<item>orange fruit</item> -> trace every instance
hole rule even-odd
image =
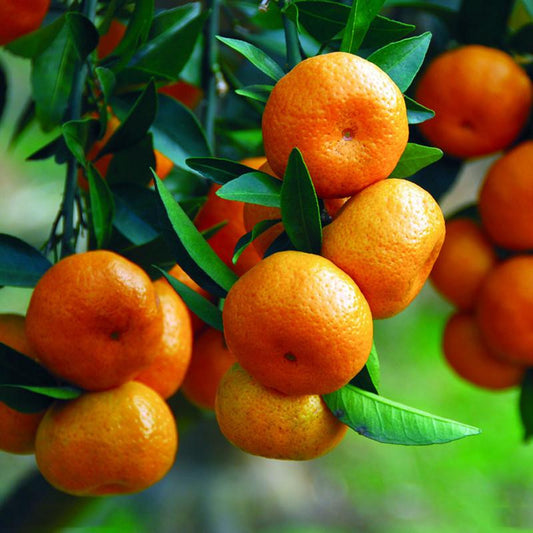
[[[199,231],[207,230],[223,222],[227,223],[207,240],[213,249],[226,265],[240,276],[258,262],[261,258],[253,247],[248,247],[239,258],[236,264],[232,264],[234,249],[238,241],[246,232],[244,225],[243,216],[244,202],[225,200],[216,195],[216,191],[221,187],[217,184],[213,184],[208,191],[207,200],[198,213],[194,222]]]
[[[191,362],[181,388],[184,395],[190,402],[202,408],[214,410],[216,391],[222,377],[229,368],[236,362],[236,358],[228,349],[224,339],[223,333],[213,328],[207,328],[195,338]]]
[[[116,19],[112,19],[107,32],[100,36],[97,48],[97,58],[100,60],[106,57],[112,53],[118,45],[124,36],[126,31],[126,25]]]
[[[8,43],[22,36],[37,30],[41,25],[50,7],[50,0],[3,0],[0,4],[0,46]]]
[[[533,257],[524,255],[513,257],[495,266],[484,280],[479,293],[476,309],[477,320],[482,334],[493,351],[503,358],[527,365],[533,365]]]
[[[491,239],[500,246],[512,250],[527,250],[533,248],[533,176],[531,170],[533,166],[533,140],[528,140],[515,147],[496,161],[489,170],[481,186],[478,205],[483,225]]]
[[[38,468],[50,484],[62,491],[79,496],[94,496],[137,492],[145,489],[157,482],[168,472],[174,461],[177,449],[178,438],[175,420],[166,402],[152,389],[140,382],[129,382],[111,390],[87,393],[74,400],[54,403],[47,411],[38,429],[35,448],[35,454]]]
[[[429,193],[417,185],[406,180],[391,178],[371,185],[350,199],[345,205],[332,223],[324,228],[323,235],[322,255],[330,260],[354,279],[368,301],[374,318],[386,318],[394,315],[406,308],[419,292],[426,280],[440,251],[445,235],[445,224],[441,209]]]
[[[251,157],[245,158],[240,161],[241,164],[251,167],[253,169],[261,169],[261,168],[267,161],[265,156],[257,156],[255,157]]]
[[[152,363],[137,375],[134,379],[149,386],[166,399],[175,393],[181,385],[185,376],[191,359],[193,339],[191,323],[188,309],[183,301],[166,280],[160,279],[153,283],[157,295],[161,306],[163,321],[163,329],[159,345],[155,350],[155,355]]]
[[[248,453],[274,459],[303,460],[310,460],[325,454],[339,444],[346,432],[347,427],[334,417],[319,395],[310,395],[288,396],[272,389],[263,386],[236,363],[222,378],[216,395],[216,417],[221,431],[231,443]]]
[[[456,218],[446,223],[446,236],[439,255],[430,274],[430,279],[436,290],[457,307],[463,310],[472,310],[475,305],[479,289],[484,278],[497,262],[497,258],[494,248],[479,225],[469,219]]]
[[[229,350],[234,353],[241,366],[263,385],[291,395],[310,394],[324,394],[337,390],[350,381],[364,367],[372,346],[373,330],[372,319],[367,302],[354,281],[331,262],[318,255],[294,251],[282,251],[267,257],[240,278],[228,292],[223,309],[224,333]]]
[[[100,250],[71,255],[61,260],[45,272],[33,291],[26,317],[26,330],[29,340],[43,365],[60,377],[88,390],[99,390],[114,387],[131,379],[143,369],[151,364],[160,341],[163,325],[161,310],[156,292],[148,275],[137,265],[112,252]]]
[[[209,293],[201,287],[177,264],[169,270],[168,274],[180,281],[200,295],[209,300],[213,299]],[[196,334],[206,325],[196,314],[189,310],[189,314],[193,333]],[[166,282],[166,279],[162,278],[160,279]]]
[[[445,52],[431,62],[420,78],[415,95],[417,101],[435,111],[435,117],[421,124],[420,129],[429,141],[449,154],[462,158],[486,155],[505,148],[516,139],[526,122],[530,111],[533,95],[531,82],[526,72],[507,54],[501,50],[479,45],[467,45]]]
[[[446,360],[458,375],[472,384],[489,389],[504,389],[518,385],[523,377],[526,368],[500,359],[493,353],[481,334],[474,315],[466,312],[456,312],[447,322],[443,336],[443,349]]]
[[[292,149],[298,147],[302,153],[319,197],[326,198],[351,196],[368,185],[387,177],[395,167],[405,148],[409,135],[406,109],[402,93],[389,76],[374,64],[358,56],[343,52],[334,52],[308,58],[297,65],[276,83],[267,101],[262,120],[262,127],[265,155],[277,176],[283,176]]]
[[[190,109],[195,109],[201,101],[203,97],[203,93],[202,89],[194,85],[183,80],[177,81],[159,88],[158,92],[171,97],[180,102]]]
[[[0,401],[0,450],[17,454],[33,454],[35,437],[39,423],[44,415],[44,411],[37,413],[23,413],[11,408]],[[25,332],[25,318],[21,315],[3,312],[0,316],[0,342],[35,360],[36,356],[28,341]]]

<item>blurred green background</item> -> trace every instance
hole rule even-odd
[[[52,490],[37,473],[33,457],[0,454],[0,531],[47,531],[174,532],[238,533],[252,531],[273,533],[364,532],[388,533],[525,531],[533,529],[533,448],[523,442],[518,413],[518,390],[494,393],[474,388],[453,375],[442,358],[440,343],[442,328],[452,309],[428,285],[407,310],[394,318],[376,322],[376,344],[382,364],[382,394],[391,399],[481,428],[481,435],[444,445],[413,447],[382,445],[350,432],[340,446],[330,454],[312,462],[296,463],[268,460],[247,455],[232,447],[219,433],[212,416],[207,415],[197,424],[180,427],[180,448],[174,468],[165,479],[150,489],[137,495],[94,499],[73,498]],[[9,150],[9,139],[17,115],[28,97],[29,65],[4,53],[0,55],[9,77],[8,106],[0,127],[0,232],[11,233],[39,247],[46,238],[62,197],[63,170],[50,161],[25,163],[25,157],[47,140],[40,131],[30,129],[16,147]],[[485,159],[466,166],[455,189],[441,203],[446,212],[474,197],[479,181],[491,159]],[[0,312],[25,312],[30,290],[6,288],[0,290]]]

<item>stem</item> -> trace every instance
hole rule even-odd
[[[205,43],[203,59],[202,78],[202,85],[206,99],[206,105],[204,109],[203,123],[206,134],[207,140],[214,154],[215,152],[215,124],[217,101],[217,85],[216,74],[219,69],[217,62],[217,49],[216,36],[219,30],[220,10],[220,0],[207,0],[206,7],[210,12],[209,18],[204,31]]]
[[[287,65],[288,70],[290,70],[303,60],[300,50],[296,25],[288,17],[282,10],[282,17],[284,29],[286,45]],[[288,4],[288,0],[283,0],[281,5],[282,9]]]
[[[78,167],[77,159],[71,154],[67,162],[67,166],[63,198],[61,209],[62,217],[62,226],[61,251],[60,257],[62,258],[74,252],[73,240],[74,232],[74,211],[76,191],[76,182]],[[71,96],[67,113],[66,121],[77,120],[81,118],[82,100],[84,87],[87,74],[87,67],[81,62],[77,63],[74,73]],[[91,20],[95,18],[97,0],[84,0],[81,12]]]

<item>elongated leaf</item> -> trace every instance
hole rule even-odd
[[[282,186],[281,181],[263,172],[255,171],[245,174],[225,184],[216,192],[217,196],[228,200],[239,201],[266,206],[277,207],[281,207],[280,197]]]
[[[45,51],[55,39],[65,24],[66,16],[57,17],[55,21],[17,39],[6,45],[6,48],[13,54],[28,59],[33,59]]]
[[[255,239],[266,231],[270,228],[281,222],[281,219],[274,219],[270,220],[264,220],[257,223],[252,230],[244,235],[238,240],[234,250],[234,254],[232,258],[232,263],[236,264],[238,260],[244,251]]]
[[[52,386],[57,384],[56,378],[42,366],[31,358],[0,342],[0,384],[13,384],[43,386]]]
[[[363,42],[359,48],[374,49],[382,47],[390,43],[401,39],[416,29],[415,25],[390,19],[386,17],[378,15],[372,21]]]
[[[280,78],[284,76],[284,72],[278,64],[264,52],[255,46],[245,41],[217,36],[218,39],[225,44],[240,53],[256,67],[266,75],[277,82]]]
[[[251,168],[247,166],[228,159],[211,157],[193,157],[186,160],[187,166],[209,180],[222,185],[242,175],[250,172]]]
[[[149,184],[152,178],[151,169],[156,167],[156,161],[153,147],[152,134],[146,134],[140,141],[115,153],[109,165],[106,175],[106,180],[110,186],[118,184],[129,184],[145,186]]]
[[[95,72],[106,103],[109,102],[115,86],[116,78],[113,72],[109,69],[102,67],[96,67]]]
[[[84,61],[87,57],[97,46],[99,38],[98,31],[90,20],[80,13],[71,12],[66,15],[67,26],[70,33],[70,38],[75,48],[77,55],[77,59],[80,61]]]
[[[173,267],[176,263],[174,255],[170,247],[166,242],[164,238],[160,235],[154,239],[145,243],[120,250],[120,254],[134,262],[146,271],[149,275],[151,279],[156,279],[160,277],[160,273],[155,266],[168,270]]]
[[[456,421],[436,416],[392,401],[349,384],[337,391],[324,396],[324,400],[334,415],[358,433],[366,437],[383,443],[409,445],[424,445],[444,443],[480,433],[479,429]]]
[[[0,286],[34,287],[37,282],[51,265],[50,261],[36,249],[20,239],[16,237],[5,234],[0,234]]]
[[[261,102],[266,103],[273,87],[274,86],[268,85],[252,85],[250,86],[244,87],[235,91],[236,94]]]
[[[524,432],[524,441],[530,440],[533,435],[533,368],[528,368],[525,373],[520,392],[519,407],[521,420]]]
[[[98,121],[91,119],[84,119],[82,120],[70,121],[62,125],[61,129],[64,140],[71,153],[75,156],[79,164],[84,167],[86,166],[85,146],[87,146],[88,139],[98,126]]]
[[[170,248],[174,251],[176,260],[190,277],[209,292],[220,297],[225,297],[230,288],[237,279],[236,274],[226,266],[213,250],[166,188],[161,180],[154,174],[155,187],[159,198],[158,207],[164,229],[164,234]]]
[[[295,248],[300,251],[319,254],[321,249],[322,239],[322,230],[318,200],[312,181],[300,151],[296,148],[291,151],[282,186],[280,199],[281,203],[282,219],[285,230]]]
[[[407,110],[408,122],[410,124],[418,124],[430,119],[435,116],[435,112],[419,103],[409,97],[404,95]]]
[[[223,332],[222,313],[218,307],[180,281],[173,277],[160,268],[159,270],[183,300],[189,309],[203,321],[212,327]]]
[[[423,168],[437,161],[442,158],[443,154],[442,150],[434,147],[430,147],[413,143],[408,143],[405,150],[392,173],[391,173],[390,177],[401,178],[405,178],[414,174]]]
[[[422,65],[430,43],[431,37],[431,33],[427,32],[422,35],[404,39],[400,41],[386,45],[370,55],[367,59],[375,64],[385,71],[398,86],[402,92],[407,90]]]
[[[363,368],[350,382],[351,385],[372,393],[377,394],[379,393],[380,372],[380,366],[377,351],[373,343],[372,349],[366,364]]]
[[[382,7],[384,0],[353,0],[350,13],[341,44],[340,50],[349,53],[355,53],[359,48],[367,32],[372,21]]]
[[[112,224],[114,213],[114,205],[113,196],[106,182],[90,162],[86,168],[89,185],[89,193],[91,208],[91,221],[98,248],[103,248],[110,239],[112,231]]]

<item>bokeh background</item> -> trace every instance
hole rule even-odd
[[[234,533],[246,532],[277,533],[367,532],[374,533],[533,531],[533,448],[524,441],[518,413],[518,391],[486,392],[467,384],[453,374],[444,361],[441,352],[441,332],[452,309],[428,284],[412,305],[398,316],[376,323],[376,343],[382,366],[381,393],[388,398],[481,428],[482,434],[448,444],[422,447],[393,446],[376,443],[351,432],[335,451],[312,462],[297,463],[268,460],[247,455],[229,445],[218,431],[213,416],[206,414],[192,424],[180,418],[181,401],[175,401],[181,440],[177,460],[170,474],[154,487],[137,495],[91,499],[69,497],[50,488],[37,472],[33,456],[15,456],[0,452],[0,531],[40,531],[179,532]],[[7,108],[0,124],[0,232],[18,236],[38,247],[45,241],[61,201],[64,169],[50,161],[26,163],[25,158],[48,140],[39,130],[30,128],[15,147],[10,147],[10,138],[16,118],[29,96],[29,67],[26,62],[0,51],[0,59],[8,74],[9,90]],[[449,212],[475,198],[480,180],[494,156],[465,165],[453,189],[441,199],[444,212]],[[0,312],[25,312],[31,292],[26,289],[4,288],[0,292]]]

